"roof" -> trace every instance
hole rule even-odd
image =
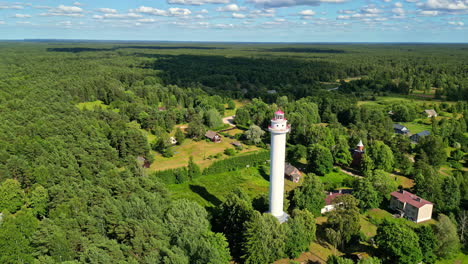
[[[405,126],[398,124],[393,124],[393,128],[395,129],[402,130],[407,129]]]
[[[357,145],[359,147],[364,147],[362,140],[361,139]]]
[[[242,146],[242,144],[240,142],[236,141],[235,141],[231,143],[232,145],[237,146]]]
[[[213,131],[209,130],[205,133],[205,136],[211,139],[215,138],[217,135],[217,133]]]
[[[279,109],[274,113],[277,114],[284,114],[284,112],[280,109]]]
[[[334,199],[339,196],[343,195],[343,193],[330,193],[332,194],[327,194],[327,195],[325,199],[325,203],[326,205],[330,205],[332,204]]]
[[[331,192],[328,192],[325,199],[325,203],[326,205],[330,205],[332,204],[334,199],[339,196],[346,194],[351,194],[353,191],[353,189],[338,189],[340,190],[335,190]]]
[[[291,175],[293,174],[296,169],[298,173],[298,169],[289,163],[285,163],[285,174],[287,175]]]
[[[427,109],[423,111],[429,115],[437,115],[437,112],[433,109]]]
[[[431,204],[431,205],[434,204],[417,196],[407,191],[401,190],[390,193],[392,194],[390,195],[394,197],[397,199],[402,202],[407,203],[417,208],[420,208],[424,206],[424,205]]]
[[[430,135],[430,132],[426,130],[425,130],[421,132],[416,134],[416,135],[421,136],[426,136]]]

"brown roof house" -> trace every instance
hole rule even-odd
[[[221,142],[221,136],[215,132],[210,130],[208,130],[205,135],[205,137],[207,137],[209,139],[213,142],[217,143]]]
[[[399,190],[391,193],[390,208],[399,212],[401,216],[406,218],[416,223],[426,221],[431,219],[432,215],[433,207],[433,203],[423,199],[409,192],[403,190]]]
[[[301,177],[302,176],[300,171],[295,167],[293,166],[289,163],[285,163],[285,177],[290,180],[296,183],[298,183]]]
[[[433,109],[426,109],[425,111],[424,109],[424,114],[426,114],[428,118],[435,117],[439,116],[438,115],[437,112]]]
[[[327,192],[325,199],[325,205],[321,210],[321,214],[325,214],[326,213],[334,210],[335,208],[335,204],[333,204],[333,200],[337,197],[346,194],[351,194],[353,190],[351,189],[342,189],[338,190],[335,190],[331,192]]]

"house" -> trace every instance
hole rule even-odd
[[[430,132],[426,130],[425,130],[421,132],[413,135],[409,137],[411,138],[410,139],[414,142],[419,142],[420,138],[426,136],[430,135]]]
[[[405,134],[409,133],[409,129],[406,127],[402,125],[398,124],[393,124],[394,132],[398,134],[400,134],[407,135]]]
[[[285,163],[285,169],[284,173],[286,178],[296,183],[298,183],[302,175],[300,171],[295,167],[289,163]]]
[[[169,140],[172,145],[173,145],[177,144],[177,139],[176,141],[175,137],[170,137],[170,140]]]
[[[426,221],[431,219],[432,215],[433,207],[433,203],[423,199],[409,192],[403,190],[399,190],[391,193],[390,208],[399,212],[401,217],[404,217],[416,223]]]
[[[151,164],[150,163],[146,158],[142,156],[138,156],[137,159],[137,163],[144,168],[149,168]]]
[[[333,200],[337,197],[346,194],[350,194],[352,193],[352,189],[341,189],[339,190],[335,190],[331,192],[327,192],[325,200],[325,205],[321,210],[321,214],[323,214],[331,211],[335,209],[335,204],[333,204]]]
[[[357,168],[360,166],[363,154],[365,153],[364,146],[362,140],[360,140],[358,144],[356,149],[352,149],[352,147],[350,150],[352,158],[351,166],[355,168]]]
[[[437,112],[433,109],[426,109],[425,111],[424,109],[424,114],[426,114],[428,118],[435,117],[439,116],[438,115]]]
[[[241,143],[237,141],[233,141],[231,144],[237,148],[241,148],[242,146],[242,144]]]
[[[209,139],[213,142],[217,143],[221,142],[221,136],[215,132],[210,130],[208,130],[205,135],[205,137],[207,137]]]

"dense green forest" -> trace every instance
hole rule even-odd
[[[461,254],[468,249],[468,172],[467,165],[468,139],[468,56],[466,45],[375,45],[173,44],[129,45],[85,43],[6,43],[0,43],[0,192],[0,263],[227,263],[232,260],[241,263],[271,263],[282,258],[297,258],[314,241],[323,241],[343,253],[352,253],[355,245],[366,245],[365,250],[371,257],[358,263],[432,263]],[[287,192],[286,207],[292,218],[283,225],[265,212],[268,205],[264,194],[254,197],[236,187],[213,207],[206,208],[191,200],[174,198],[168,187],[220,173],[237,171],[252,165],[261,172],[267,171],[269,134],[264,131],[278,106],[284,110],[293,129],[288,137],[287,159],[308,173],[301,185]],[[225,159],[221,159],[202,169],[191,158],[186,167],[157,172],[142,167],[139,161],[142,157],[157,168],[156,154],[168,159],[176,154],[168,139],[173,135],[180,145],[185,139],[195,142],[202,140],[207,129],[225,130],[221,119],[228,110],[236,114],[235,123],[242,133],[231,136],[247,146],[255,146],[264,150],[244,156],[236,153],[241,149],[224,150]],[[375,220],[377,234],[371,238],[360,232],[359,218],[373,208],[387,208],[389,194],[398,188],[405,188],[434,203],[434,223],[418,226],[397,220]],[[339,187],[354,188],[354,195],[345,195],[334,201],[338,208],[327,215],[326,223],[317,224],[326,192]],[[393,123],[402,123],[429,130],[431,134],[415,144],[407,136],[395,135]],[[350,169],[362,176],[347,182],[323,183],[319,178],[334,172],[340,168]],[[367,151],[359,168],[350,168],[352,158],[349,151],[361,139]],[[392,175],[397,175],[414,182],[414,187],[398,186]],[[440,114],[436,119],[422,115],[425,109],[434,109]],[[348,259],[331,256],[326,263],[347,263]],[[237,108],[233,100],[245,102]]]

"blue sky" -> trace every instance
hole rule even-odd
[[[134,40],[212,41],[292,42],[468,42],[468,0],[269,0],[97,0],[62,1],[34,0],[24,2],[0,0],[0,39],[48,38],[63,39]]]

